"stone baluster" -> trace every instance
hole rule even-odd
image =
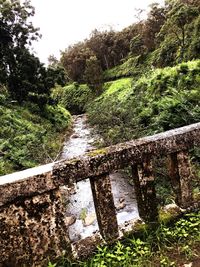
[[[118,227],[114,202],[111,188],[111,184],[110,180],[109,175],[108,173],[95,177],[90,178],[91,187],[93,196],[96,213],[100,232],[102,236],[105,240],[112,240],[118,237],[119,233],[118,232]]]
[[[70,242],[68,234],[68,228],[65,222],[65,210],[62,203],[59,189],[56,189],[39,195],[19,199],[14,202],[0,208],[0,252],[1,250],[0,266],[47,266],[49,260],[53,260],[58,257],[63,255],[63,251],[67,249],[68,257],[71,253]]]
[[[132,167],[132,172],[134,184],[135,191],[138,207],[139,214],[142,219],[147,222],[156,222],[158,218],[158,211],[156,195],[154,178],[152,164],[151,160],[147,157],[143,162],[142,164],[134,165]]]
[[[192,188],[191,184],[192,180],[192,174],[190,162],[188,152],[186,151],[182,151],[177,153],[173,153],[168,156],[169,176],[170,176],[171,184],[176,196],[175,200],[178,205],[184,208],[185,208],[189,207],[192,203],[193,200],[192,195]]]

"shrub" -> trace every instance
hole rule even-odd
[[[54,101],[62,106],[71,112],[71,113],[76,114],[84,113],[89,102],[93,99],[94,95],[94,94],[90,88],[86,85],[79,85],[78,83],[74,83],[69,85],[62,88],[63,87],[57,87],[53,89],[51,96]]]
[[[200,109],[199,105],[200,97],[200,75],[199,60],[181,64],[175,67],[154,70],[148,78],[144,76],[135,82],[131,80],[123,79],[108,83],[105,88],[105,92],[98,98],[90,104],[88,109],[90,122],[97,125],[104,138],[106,145],[111,144],[151,134],[153,134],[200,121]]]
[[[69,127],[71,118],[69,112],[62,107],[56,106],[46,106],[45,118],[40,112],[38,106],[34,104],[26,103],[25,107],[14,104],[0,105],[1,126],[0,137],[0,176],[11,172],[33,167],[39,164],[48,162],[53,160],[58,153],[62,144],[62,136],[60,132]],[[29,109],[26,107],[29,106]]]
[[[56,130],[59,131],[61,131],[69,126],[71,120],[71,116],[69,112],[63,107],[59,105],[46,105],[44,113],[46,118],[54,125]]]

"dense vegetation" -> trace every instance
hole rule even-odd
[[[2,175],[15,171],[24,169],[35,166],[42,163],[46,163],[55,160],[61,150],[63,141],[63,135],[70,126],[71,116],[65,109],[59,106],[54,106],[46,105],[42,114],[36,104],[25,103],[24,105],[20,106],[16,103],[11,103],[9,98],[6,101],[0,93],[0,115],[1,119],[0,144],[0,175]]]
[[[103,136],[106,144],[116,143],[121,141],[139,137],[164,131],[192,123],[200,121],[200,108],[199,104],[200,98],[200,60],[180,64],[175,67],[169,67],[162,69],[158,69],[147,76],[143,76],[136,81],[130,78],[125,78],[112,82],[106,83],[104,93],[93,101],[88,109],[89,116],[91,123],[98,125],[99,130]]]
[[[191,60],[199,57],[200,49],[199,39],[200,25],[200,9],[199,0],[167,0],[164,7],[162,7],[155,3],[150,6],[150,10],[146,20],[139,20],[118,33],[113,30],[100,32],[97,29],[92,32],[90,38],[69,47],[62,53],[61,62],[71,80],[81,83],[86,82],[89,73],[93,73],[96,68],[96,75],[93,75],[96,81],[99,74],[99,80],[102,73],[100,70],[106,71],[104,79],[112,79],[121,76],[136,75],[150,68],[172,66],[183,61]],[[118,66],[127,61],[128,58],[128,63],[118,69]],[[114,67],[114,71],[109,71]],[[111,76],[108,74],[111,72]]]
[[[92,32],[90,38],[69,47],[62,52],[61,63],[67,72],[69,79],[76,82],[76,92],[70,93],[64,89],[62,95],[66,102],[61,101],[61,105],[75,113],[88,111],[90,122],[95,125],[102,134],[106,145],[145,135],[167,130],[172,128],[199,121],[200,113],[198,105],[199,97],[199,63],[198,59],[200,54],[200,8],[198,0],[167,0],[162,7],[157,4],[151,4],[147,19],[138,21],[118,33],[113,30],[100,32],[96,30]],[[90,90],[85,90],[78,83],[88,83]]]
[[[138,21],[119,32],[113,30],[103,31],[94,30],[89,38],[81,42],[72,45],[62,52],[61,59],[57,60],[54,56],[49,56],[49,66],[45,67],[31,51],[31,43],[40,38],[39,30],[32,25],[30,19],[34,14],[34,10],[29,0],[21,2],[17,0],[0,0],[0,116],[1,120],[0,139],[0,175],[34,166],[38,164],[54,160],[58,156],[62,146],[63,136],[70,127],[71,117],[67,110],[74,114],[88,112],[90,124],[95,125],[104,140],[104,146],[143,136],[200,121],[200,9],[199,0],[166,0],[162,7],[155,3],[151,5],[146,19],[141,20],[139,10]],[[131,237],[110,247],[106,246],[99,248],[96,255],[86,262],[72,265],[85,266],[174,266],[199,256],[199,213],[186,216],[171,228],[166,225],[161,224],[156,231],[147,230],[137,237]],[[164,185],[157,193],[161,204],[166,204],[162,198],[166,193],[168,186]],[[199,195],[199,179],[198,174],[193,186]],[[194,161],[197,166],[200,161],[200,157],[196,157]],[[72,266],[64,260],[61,266]],[[59,265],[49,263],[49,266]],[[163,167],[160,172],[163,176]]]
[[[5,163],[10,157],[18,169],[32,166],[39,161],[31,158],[34,154],[27,149],[22,156],[11,156],[5,152],[18,145],[13,140],[14,136],[8,138],[7,144],[3,141],[8,131],[15,132],[15,122],[7,115],[8,109],[18,116],[22,108],[33,116],[39,116],[38,121],[50,122],[51,128],[41,124],[45,129],[49,129],[49,133],[64,129],[63,125],[58,126],[58,114],[67,114],[64,108],[75,114],[87,111],[91,123],[97,126],[104,138],[105,144],[116,143],[143,135],[150,134],[198,121],[200,112],[198,104],[199,98],[199,60],[187,62],[199,58],[200,50],[199,34],[200,30],[200,8],[198,0],[167,0],[162,7],[157,4],[152,4],[145,20],[138,19],[138,21],[118,33],[113,30],[100,32],[96,29],[92,32],[90,38],[69,47],[63,52],[60,62],[53,56],[49,56],[49,65],[47,69],[31,51],[31,42],[40,39],[39,30],[32,25],[30,19],[34,14],[34,9],[28,0],[21,4],[19,0],[9,1],[0,0],[0,52],[0,83],[2,127],[0,153],[4,165],[2,173],[9,172],[10,168],[6,171]],[[9,122],[4,123],[4,115]],[[22,129],[22,138],[25,134]],[[157,67],[164,68],[156,70]],[[6,128],[9,124],[10,130]]]
[[[75,114],[79,114],[85,112],[86,112],[86,108],[88,104],[88,102],[89,104],[93,98],[94,100],[94,95],[91,89],[85,84],[79,84],[75,82],[70,84],[65,86],[66,87],[57,86],[52,90],[51,97],[55,103],[59,103],[61,106],[66,107],[70,110],[71,113]]]
[[[6,174],[15,171],[34,166],[54,159],[59,152],[59,150],[62,145],[62,137],[63,133],[70,125],[70,114],[62,107],[58,105],[50,98],[51,88],[57,84],[64,85],[66,80],[64,71],[62,67],[50,58],[50,64],[47,69],[31,51],[31,43],[40,37],[39,31],[31,24],[30,19],[34,14],[34,9],[28,0],[22,3],[17,0],[10,1],[0,0],[0,116],[1,120],[0,139],[0,175]]]
[[[161,222],[155,231],[155,229],[147,228],[142,231],[138,232],[138,234],[124,239],[125,240],[119,241],[114,245],[98,247],[96,254],[90,259],[85,262],[80,262],[70,263],[64,258],[55,264],[49,263],[48,267],[67,267],[74,266],[108,267],[133,267],[135,266],[140,267],[144,266],[153,267],[162,267],[166,266],[168,267],[183,266],[183,264],[196,260],[197,266],[199,266],[200,248],[199,244],[200,240],[200,212],[187,214],[172,225],[171,226]]]

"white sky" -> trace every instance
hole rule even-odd
[[[120,30],[125,27],[130,25],[137,19],[134,17],[135,9],[141,8],[146,10],[149,4],[154,3],[152,2],[164,3],[164,0],[89,0],[31,0],[32,6],[34,6],[36,13],[32,20],[35,27],[39,27],[42,38],[36,43],[34,43],[34,50],[42,62],[46,63],[49,55],[54,54],[58,59],[60,55],[60,50],[64,50],[70,45],[89,37],[89,35],[94,28],[101,29],[107,25],[111,25],[116,30]]]

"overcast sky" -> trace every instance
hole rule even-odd
[[[33,23],[35,27],[39,27],[43,38],[34,44],[34,50],[41,60],[41,61],[46,63],[49,55],[54,54],[58,59],[60,54],[60,50],[64,50],[70,45],[89,37],[89,35],[94,28],[103,29],[110,24],[115,30],[119,30],[133,23],[136,19],[134,15],[136,14],[135,9],[141,8],[146,10],[149,4],[156,2],[164,4],[164,0],[89,0],[31,0],[32,6],[34,5],[36,13],[33,19]]]

